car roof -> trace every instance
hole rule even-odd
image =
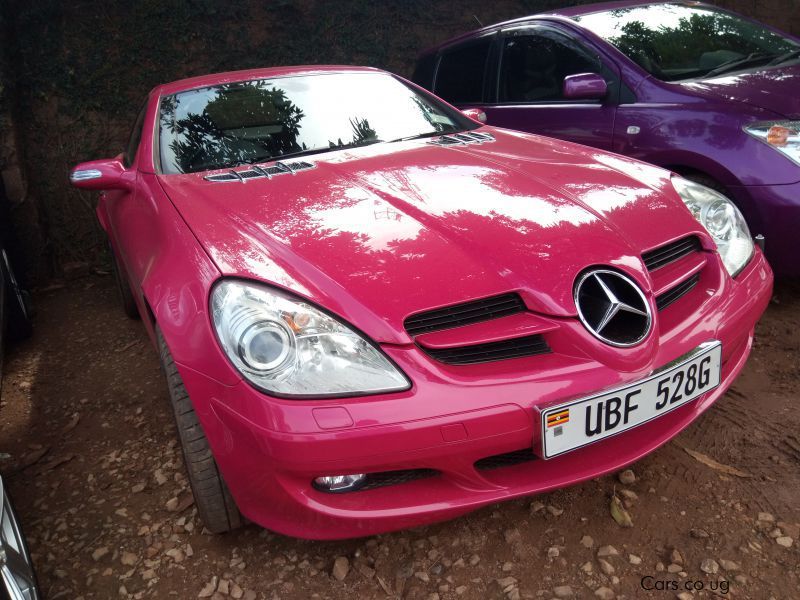
[[[427,49],[420,54],[422,56],[436,52],[445,47],[509,26],[529,22],[533,20],[562,19],[571,19],[579,16],[616,9],[650,5],[673,4],[714,7],[704,2],[689,0],[666,0],[662,1],[642,0],[618,0],[618,1],[587,4],[568,7],[521,17],[497,23],[453,37],[433,47]]]
[[[380,73],[385,71],[371,67],[340,65],[303,65],[299,66],[288,66],[232,71],[205,75],[183,79],[160,85],[153,89],[151,94],[162,96],[169,95],[183,91],[242,81],[258,80],[298,75],[309,75],[354,72]]]

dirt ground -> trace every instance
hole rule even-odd
[[[139,598],[419,598],[428,600],[501,598],[658,598],[723,597],[783,600],[800,597],[800,407],[796,404],[800,373],[800,283],[779,283],[769,310],[759,326],[753,356],[731,391],[679,438],[633,466],[636,480],[608,476],[547,495],[490,506],[452,522],[372,538],[323,543],[285,538],[251,525],[222,537],[204,533],[190,498],[157,358],[141,325],[122,316],[110,278],[95,277],[37,293],[36,335],[7,356],[0,406],[0,467],[22,518],[46,599]],[[608,505],[614,491],[627,505],[634,527],[622,528],[611,518]]]

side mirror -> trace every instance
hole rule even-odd
[[[133,173],[123,165],[119,157],[115,158],[91,161],[78,164],[70,173],[70,183],[75,187],[90,190],[128,189],[131,185],[134,177]]]
[[[563,83],[563,97],[566,99],[579,100],[577,99],[594,100],[598,100],[604,98],[607,93],[607,85],[604,79],[600,75],[593,73],[584,73],[565,76]]]
[[[477,108],[470,108],[460,111],[467,117],[484,125],[487,121],[487,117],[486,113],[482,110]]]

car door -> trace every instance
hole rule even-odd
[[[574,39],[564,31],[548,25],[528,25],[502,31],[498,41],[498,53],[499,64],[496,70],[496,86],[490,93],[490,101],[483,107],[489,124],[558,138],[604,149],[611,149],[615,117],[621,85],[617,67],[587,45]],[[565,76],[595,72],[606,80],[608,92],[602,100],[574,100],[563,98],[563,87]]]
[[[138,156],[148,104],[147,101],[139,113],[133,128],[125,151],[120,157],[124,166],[136,174],[134,182],[129,188],[102,191],[99,201],[98,213],[107,215],[107,230],[114,253],[123,272],[120,276],[127,277],[141,314],[144,306],[141,293],[141,282],[144,277],[150,261],[150,253],[146,250],[153,245],[153,232],[152,221],[156,215],[153,204],[143,192],[142,176],[138,167]]]
[[[439,56],[436,66],[431,89],[438,96],[461,109],[470,108],[485,108],[486,99],[491,96],[497,59],[496,33],[492,32],[473,39],[444,49]]]

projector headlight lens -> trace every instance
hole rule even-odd
[[[249,381],[266,392],[284,396],[331,397],[401,391],[409,388],[409,382],[378,347],[339,321],[305,302],[266,286],[235,280],[223,280],[214,287],[211,298],[212,319],[221,346],[237,370]]]

